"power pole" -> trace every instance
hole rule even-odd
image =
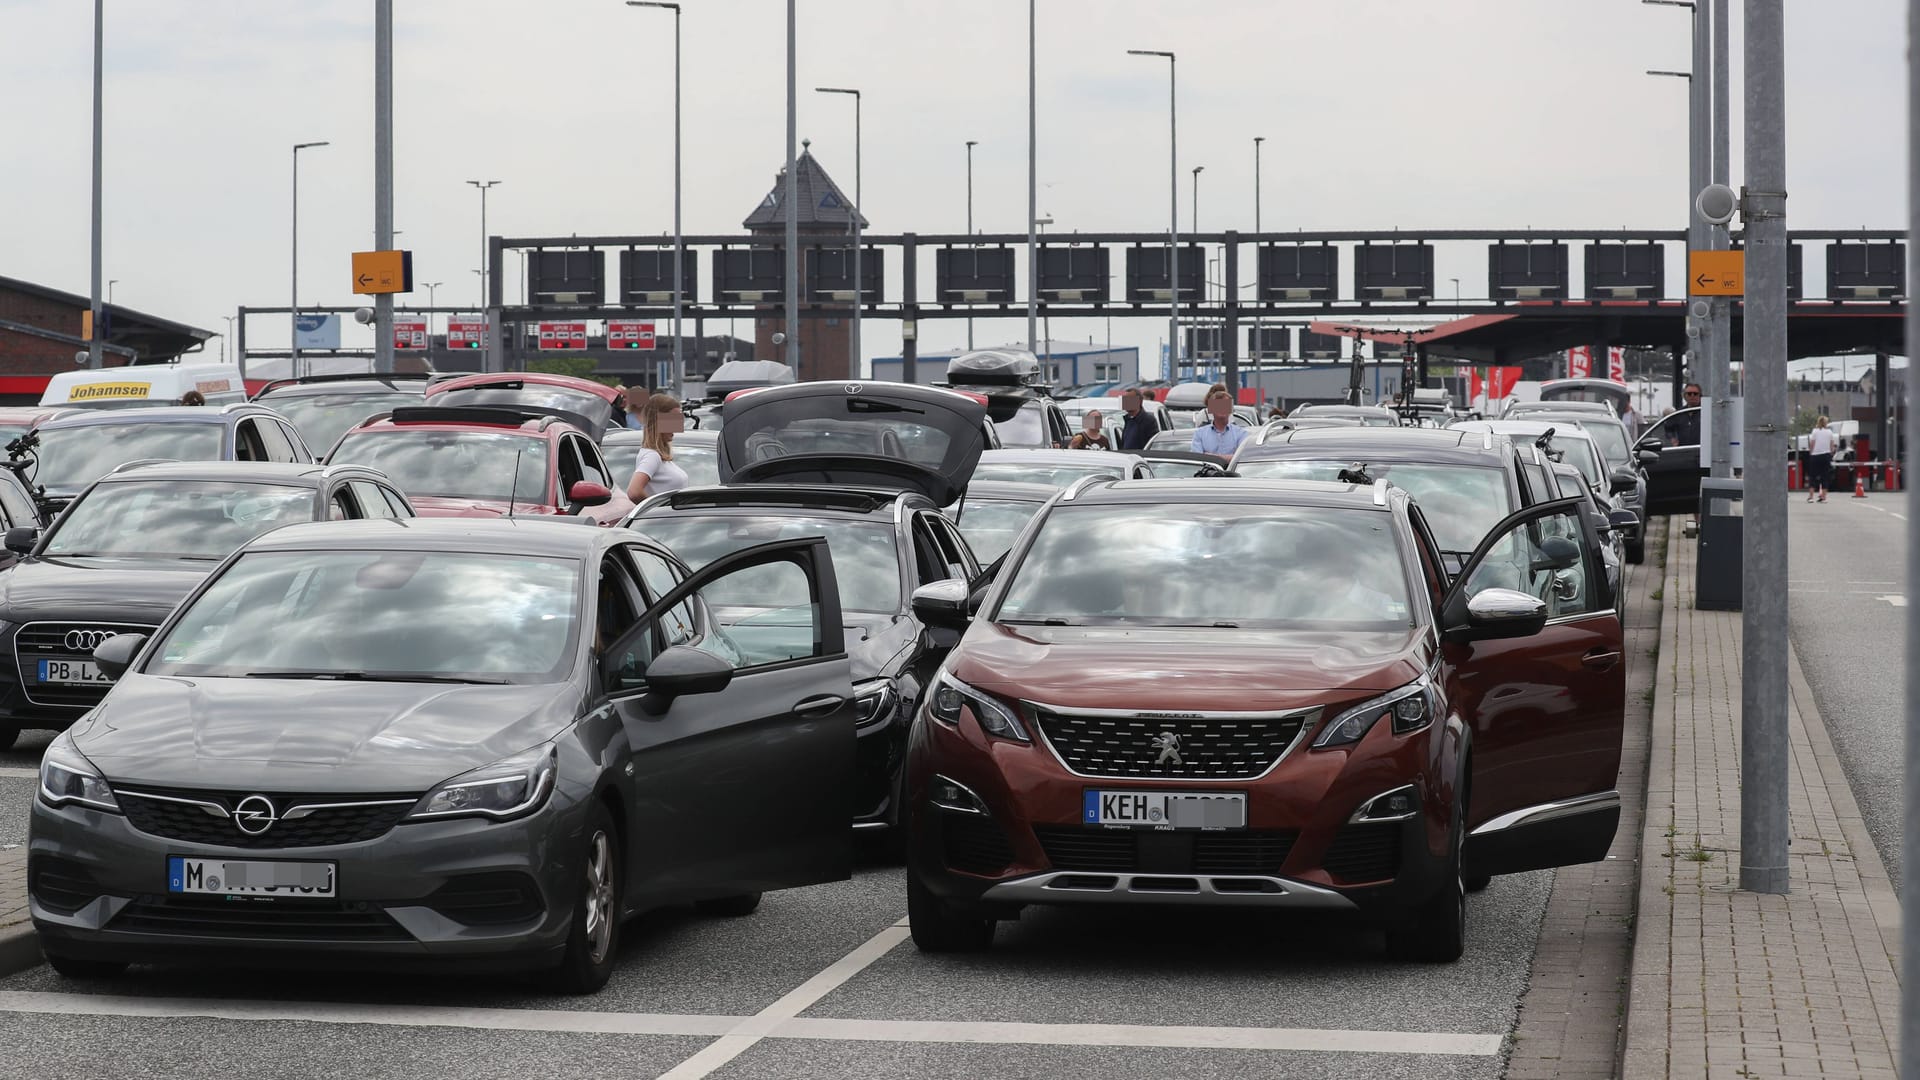
[[[1920,820],[1920,681],[1908,676],[1905,689],[1904,838],[1902,865],[1902,973],[1920,972],[1920,906]],[[1908,0],[1909,238],[1920,228],[1920,53],[1920,0]],[[1920,997],[1910,985],[1903,985],[1899,1040],[1901,1069],[1908,1077],[1920,1077]],[[1920,671],[1920,607],[1906,607],[1906,672]],[[1920,579],[1920,516],[1910,515],[1907,524],[1907,581]],[[1920,445],[1920,425],[1910,407],[1903,407],[1907,446]],[[1906,327],[1907,341],[1920,341],[1920,308],[1909,304]],[[1908,244],[1908,281],[1920,272],[1920,250]]]
[[[1730,298],[1714,297],[1709,299],[1709,317],[1704,336],[1708,365],[1712,439],[1710,475],[1723,478],[1731,477],[1733,421],[1731,371]],[[1730,174],[1730,7],[1734,0],[1712,0],[1712,183],[1728,186]],[[1709,227],[1709,246],[1714,251],[1730,250],[1729,227],[1725,223]]]
[[[377,250],[390,251],[393,245],[392,76],[392,0],[375,0],[375,245]],[[375,370],[382,373],[394,371],[393,293],[380,293],[374,297],[375,324]]]

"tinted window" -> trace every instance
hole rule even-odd
[[[349,429],[371,416],[398,408],[420,405],[420,394],[383,391],[379,393],[268,395],[260,400],[292,421],[309,448],[322,455]]]
[[[1367,471],[1375,479],[1386,479],[1411,493],[1421,506],[1437,541],[1445,551],[1472,552],[1489,530],[1513,510],[1505,473],[1500,469],[1475,466],[1367,462]],[[1326,461],[1281,458],[1243,460],[1234,467],[1241,476],[1250,477],[1335,481],[1340,471],[1351,466],[1352,458]]]
[[[983,563],[989,563],[1008,551],[1020,532],[1044,504],[1039,502],[967,498],[959,508],[959,528],[977,558]]]
[[[1102,463],[1076,464],[1069,458],[1056,463],[984,460],[975,468],[973,481],[1008,481],[1046,484],[1064,488],[1082,479],[1091,476],[1117,480],[1125,478],[1125,468]]]
[[[1592,424],[1582,424],[1582,428],[1587,432],[1609,466],[1631,465],[1631,458],[1624,429],[1604,422]]]
[[[774,540],[819,536],[827,538],[844,611],[893,613],[902,609],[902,591],[894,528],[890,521],[882,523],[774,515],[724,515],[706,516],[673,513],[647,517],[635,523],[635,528],[658,541],[695,571],[715,559],[741,549]],[[711,605],[752,607],[765,605],[762,597],[774,595],[774,577],[792,571],[790,563],[732,575],[701,593]]]
[[[1577,511],[1567,509],[1511,527],[1490,549],[1469,578],[1466,592],[1471,596],[1491,587],[1514,589],[1545,601],[1551,618],[1576,615],[1603,609],[1606,587],[1586,549],[1585,536]],[[1549,547],[1556,544],[1580,553],[1569,566],[1555,568]]]
[[[91,483],[118,466],[134,460],[159,459],[194,461],[222,459],[225,427],[222,423],[167,422],[161,423],[94,424],[41,430],[36,467],[30,472],[31,481],[53,490],[73,490]]]
[[[283,525],[313,520],[314,492],[309,488],[230,482],[154,481],[114,481],[98,485],[68,510],[48,539],[45,554],[63,556],[140,556],[220,560],[255,536]]]
[[[1389,514],[1372,511],[1192,503],[1159,517],[1143,517],[1138,506],[1057,506],[1041,523],[1032,546],[1014,570],[996,619],[1015,623],[1136,623],[1146,625],[1391,629],[1410,624],[1405,568]]]
[[[372,678],[420,675],[525,682],[555,681],[571,666],[579,610],[578,563],[564,559],[416,551],[277,551],[246,553],[212,583],[161,642],[147,673],[159,675],[238,677],[253,673],[361,674]]]
[[[329,457],[329,463],[357,463],[381,470],[411,497],[432,496],[506,501],[511,493],[519,502],[546,502],[549,472],[548,443],[543,439],[513,434],[426,429],[359,432],[346,437]]]
[[[382,491],[378,486],[366,481],[353,481],[351,485],[355,499],[358,503],[362,517],[371,518],[383,518],[395,516]]]
[[[713,443],[681,445],[673,445],[673,462],[688,473],[688,486],[714,486],[719,484],[717,460],[717,447]],[[602,447],[603,458],[616,482],[615,486],[623,489],[632,476],[641,446],[637,441],[623,441]]]
[[[285,430],[277,421],[262,419],[253,421],[265,451],[265,460],[286,463],[296,461],[294,446],[288,439]]]

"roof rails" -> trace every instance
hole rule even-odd
[[[122,463],[109,470],[106,475],[113,475],[136,468],[145,466],[169,463],[176,463],[178,459],[158,458],[143,458]]]
[[[270,381],[252,396],[256,399],[278,388],[291,385],[306,385],[331,382],[412,380],[429,381],[438,373],[432,372],[363,372],[359,373],[331,373],[278,379]]]
[[[1097,475],[1089,475],[1081,478],[1068,487],[1064,493],[1058,499],[1063,502],[1072,501],[1087,488],[1094,485],[1112,482],[1111,478]]]
[[[1389,480],[1383,478],[1375,481],[1372,488],[1372,501],[1375,506],[1385,507],[1388,502],[1388,489],[1392,486]]]
[[[398,407],[384,417],[396,423],[464,423],[520,426],[530,421],[538,423],[538,430],[544,431],[555,422],[567,422],[580,427],[559,411],[507,404],[490,405],[442,406],[430,405]]]
[[[662,497],[676,510],[692,507],[715,507],[744,505],[791,504],[825,508],[870,512],[897,501],[897,495],[822,486],[741,484],[736,486],[701,487],[672,492]]]

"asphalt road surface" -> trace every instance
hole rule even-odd
[[[1904,686],[1902,677],[1907,603],[1906,534],[1910,503],[1905,493],[1873,493],[1863,500],[1839,490],[1825,503],[1807,503],[1802,493],[1789,493],[1789,565],[1790,635],[1876,847],[1897,887],[1901,867]]]

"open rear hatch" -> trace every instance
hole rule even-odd
[[[962,495],[987,444],[987,409],[975,397],[936,388],[881,382],[812,382],[773,387],[737,395],[727,405],[727,421],[719,433],[718,469],[722,484],[771,482],[860,487],[919,492],[943,507]]]
[[[613,426],[616,392],[610,387],[588,380],[556,375],[524,375],[520,373],[499,373],[490,375],[468,376],[427,387],[425,403],[430,406],[508,406],[540,412],[557,417],[582,429],[597,443],[602,440],[608,427]]]

